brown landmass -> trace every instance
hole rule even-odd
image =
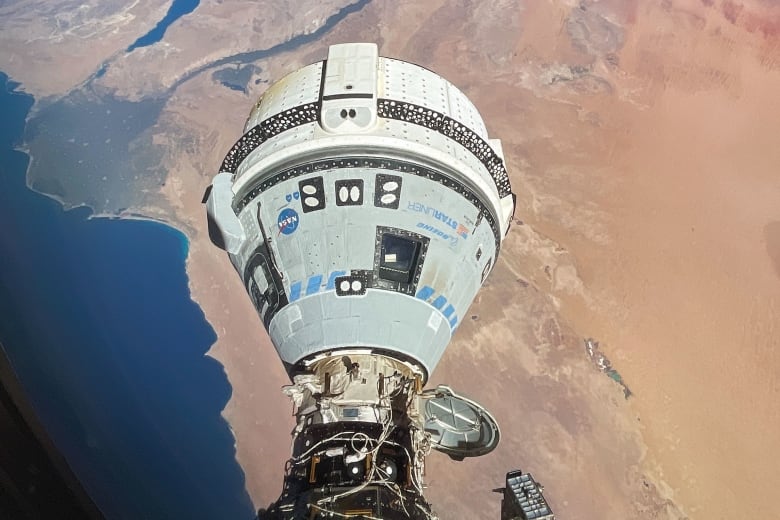
[[[200,197],[267,81],[323,57],[329,44],[347,41],[377,41],[383,54],[419,63],[450,79],[470,96],[484,116],[492,137],[501,137],[518,203],[516,220],[493,273],[464,320],[430,384],[445,382],[482,403],[495,414],[502,428],[502,442],[494,454],[457,464],[434,452],[429,458],[427,495],[443,518],[498,518],[499,498],[489,490],[502,484],[505,471],[521,466],[547,485],[546,495],[561,519],[780,518],[780,507],[772,492],[780,483],[775,460],[780,452],[780,325],[780,149],[776,144],[780,123],[780,8],[772,1],[495,1],[440,0],[428,2],[372,2],[314,42],[258,60],[260,85],[250,81],[247,95],[220,87],[208,74],[196,74],[174,90],[157,125],[157,139],[168,147],[169,178],[163,190],[176,214],[163,216],[153,208],[137,208],[187,229],[191,244],[188,264],[192,293],[220,337],[210,353],[224,364],[234,393],[224,413],[236,436],[237,458],[247,475],[247,489],[258,507],[276,498],[289,448],[290,406],[279,390],[287,378],[226,256],[208,242]],[[281,41],[288,35],[307,31],[309,14],[285,19],[284,9],[269,3],[254,11],[241,2],[248,17],[278,19],[277,31],[234,40],[225,36],[234,23],[249,23],[214,5],[210,26],[190,17],[191,31],[177,25],[143,60],[113,65],[100,84],[130,98],[169,86],[193,68],[192,50],[208,48],[206,34],[223,43],[210,59]],[[634,395],[625,400],[622,388],[590,363],[582,341],[594,336]],[[15,78],[30,86],[22,70]]]
[[[347,0],[306,1],[297,3],[294,8],[269,0],[233,0],[229,2],[210,2],[201,4],[197,9],[197,16],[186,16],[168,29],[164,40],[154,45],[137,49],[133,52],[117,58],[99,83],[119,96],[133,100],[164,93],[183,77],[209,66],[222,59],[242,53],[273,48],[298,36],[313,33],[324,24],[328,17],[351,3]],[[257,75],[256,79],[272,81],[280,76],[268,77],[267,73]],[[208,35],[207,43],[203,38]]]
[[[17,0],[3,3],[0,7],[0,45],[3,71],[11,77],[24,80],[24,88],[40,98],[61,95],[88,79],[105,62],[121,53],[139,37],[152,29],[168,10],[169,3],[162,0],[123,2],[96,2],[92,3],[70,0],[36,1]]]

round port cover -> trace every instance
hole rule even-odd
[[[421,394],[423,406],[425,431],[431,434],[432,447],[457,460],[461,460],[466,457],[475,457],[489,453],[498,445],[500,434],[499,428],[495,420],[487,410],[477,403],[455,393],[447,386],[441,385],[434,389],[426,391]]]

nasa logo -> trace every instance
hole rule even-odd
[[[279,232],[281,234],[289,235],[295,232],[298,226],[299,220],[299,215],[293,208],[285,208],[279,213],[277,221]]]

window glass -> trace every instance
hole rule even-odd
[[[415,268],[420,244],[418,241],[390,234],[384,234],[382,238],[380,262],[380,276],[387,279],[406,283],[410,282]]]

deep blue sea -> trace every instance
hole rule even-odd
[[[4,115],[0,131],[0,340],[44,425],[81,481],[108,518],[204,518],[251,519],[254,515],[241,470],[235,461],[232,434],[220,414],[232,391],[220,364],[204,355],[216,337],[197,305],[190,300],[185,269],[188,242],[182,234],[168,226],[146,221],[91,219],[87,208],[63,212],[59,203],[26,188],[25,177],[29,156],[13,149],[23,135],[25,120],[34,98],[15,91],[16,85],[0,72],[0,114]]]
[[[136,40],[136,41],[127,48],[127,53],[137,48],[148,46],[161,40],[169,26],[180,17],[190,13],[199,5],[200,0],[173,0],[171,7],[164,18],[150,31]]]

